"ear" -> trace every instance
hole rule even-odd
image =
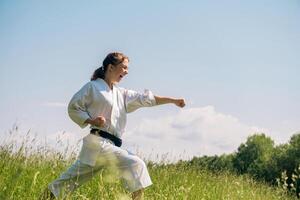
[[[112,71],[114,66],[111,64],[109,64],[108,67],[108,71],[112,72],[110,71]]]

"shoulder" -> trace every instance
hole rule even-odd
[[[90,81],[86,83],[81,87],[80,91],[87,91],[91,90],[94,86],[92,85],[94,85],[92,81]]]
[[[116,86],[114,86],[114,88],[117,92],[118,93],[123,96],[126,96],[127,90],[127,89],[122,87]]]
[[[122,94],[125,98],[131,98],[131,97],[139,95],[141,93],[138,93],[138,92],[134,90],[121,87],[115,87],[118,92]]]
[[[88,84],[90,84],[90,87],[99,91],[101,91],[108,90],[107,85],[104,81],[103,79],[98,78],[98,79],[90,81]]]
[[[123,94],[132,93],[133,92],[137,92],[134,90],[122,87],[116,86],[113,87],[117,90],[117,91],[122,93]]]
[[[123,92],[127,90],[126,88],[117,86],[114,86],[115,89],[121,92]]]

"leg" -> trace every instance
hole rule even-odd
[[[126,186],[127,189],[131,192],[138,194],[142,194],[143,189],[151,185],[152,183],[147,167],[143,160],[136,156],[131,154],[130,154],[128,155],[127,155],[125,160],[123,160],[123,165],[120,166],[121,174],[122,177],[125,182]]]
[[[119,174],[123,180],[124,180],[126,189],[130,192],[135,192],[134,197],[143,194],[142,192],[136,192],[147,187],[151,185],[152,183],[151,179],[148,172],[147,167],[144,161],[139,158],[139,157],[120,148],[115,146],[111,146],[110,152],[114,155],[109,156],[111,157],[115,157],[117,161],[117,162],[116,166],[120,174]]]
[[[61,174],[59,178],[50,183],[48,187],[52,194],[56,197],[65,197],[65,196],[70,194],[77,188],[93,177],[100,169],[101,168],[96,168],[96,169],[88,165],[84,164],[77,160],[67,171]]]
[[[132,199],[135,200],[142,200],[143,199],[144,189],[141,189],[132,193]]]

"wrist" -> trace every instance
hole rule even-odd
[[[173,98],[171,98],[171,103],[176,104],[177,103],[177,99]]]
[[[92,119],[88,118],[85,122],[86,123],[91,124],[89,125],[94,125],[94,121]]]

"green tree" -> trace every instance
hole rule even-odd
[[[288,147],[287,153],[290,169],[287,169],[292,172],[293,171],[299,166],[300,162],[300,133],[297,133],[292,136],[289,142],[289,149]]]
[[[285,165],[282,171],[286,171],[287,173],[288,178],[287,182],[290,183],[294,183],[297,196],[299,197],[300,191],[300,179],[298,178],[297,180],[293,180],[293,176],[294,172],[298,170],[298,174],[299,173],[299,169],[298,168],[300,165],[300,133],[297,133],[292,136],[289,142],[289,145],[287,149],[285,160]]]
[[[249,136],[246,142],[240,145],[236,154],[233,160],[233,166],[238,173],[248,173],[257,178],[262,179],[269,179],[268,174],[268,163],[272,156],[274,149],[274,141],[269,137],[262,133],[263,134],[256,134]]]

